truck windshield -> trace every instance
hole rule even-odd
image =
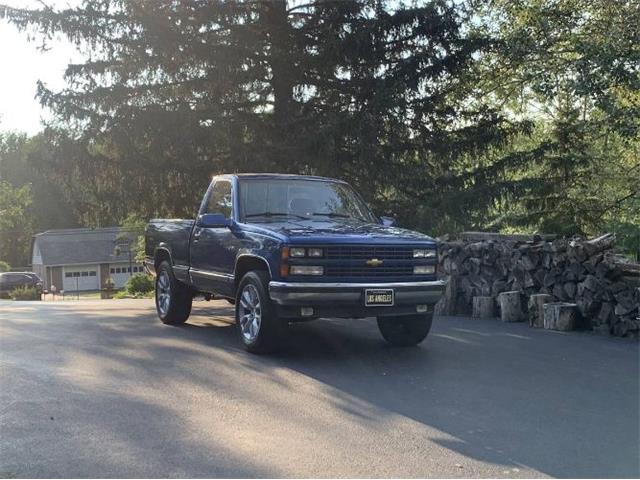
[[[375,223],[376,219],[367,206],[355,192],[346,184],[335,182],[311,180],[269,179],[242,179],[240,183],[241,209],[242,220],[284,217],[292,217],[298,219],[347,218],[354,219],[364,222]]]

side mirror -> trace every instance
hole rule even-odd
[[[392,217],[391,217],[384,216],[380,217],[380,224],[384,226],[391,227],[396,225],[396,219]]]
[[[197,225],[204,228],[219,228],[230,227],[232,223],[232,220],[227,218],[222,214],[218,213],[214,213],[212,214],[205,214],[201,215],[198,219]]]

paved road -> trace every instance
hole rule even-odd
[[[198,303],[189,324],[183,327],[166,327],[156,320],[150,300],[0,304],[0,477],[290,477],[430,477],[639,476],[639,344],[584,334],[563,334],[528,329],[525,325],[457,318],[438,318],[428,340],[417,349],[394,349],[382,342],[373,321],[320,321],[294,327],[291,348],[273,357],[255,357],[241,351],[235,339],[228,306],[222,302]]]

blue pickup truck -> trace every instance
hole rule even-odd
[[[257,174],[239,174],[215,176],[204,197],[195,220],[173,219],[154,219],[148,225],[145,238],[146,266],[156,277],[155,299],[158,315],[165,324],[183,324],[190,315],[193,296],[203,295],[207,298],[223,298],[235,305],[235,318],[239,339],[249,352],[262,353],[272,351],[285,337],[289,323],[323,317],[355,318],[376,317],[382,336],[393,345],[409,346],[419,344],[429,333],[435,304],[443,292],[444,282],[437,279],[437,243],[426,235],[394,227],[392,219],[376,217],[360,196],[345,182],[327,178],[296,175]]]

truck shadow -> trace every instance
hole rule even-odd
[[[637,451],[640,440],[640,389],[640,353],[636,344],[600,338],[584,332],[569,335],[530,329],[524,325],[450,317],[436,319],[431,334],[421,346],[406,349],[389,346],[381,339],[374,320],[322,320],[291,325],[286,347],[270,357],[259,357],[243,354],[243,360],[264,373],[275,367],[290,369],[326,384],[333,403],[347,414],[373,422],[388,414],[400,414],[447,435],[430,435],[430,440],[470,458],[504,467],[504,473],[511,476],[525,467],[553,476],[599,477],[603,476],[636,477],[640,474],[640,462]],[[231,324],[231,312],[204,309],[202,315],[228,316],[227,326],[215,330],[216,342],[224,348],[236,350],[238,342]],[[208,331],[202,335],[209,339],[213,332]],[[192,325],[188,329],[205,328]]]

